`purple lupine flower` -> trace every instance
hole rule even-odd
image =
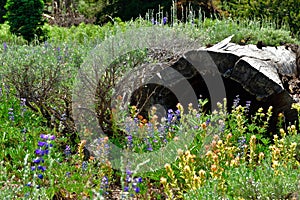
[[[43,175],[42,174],[38,174],[38,178],[43,179]]]
[[[142,183],[142,179],[143,178],[139,177],[134,180],[138,183]]]
[[[149,151],[153,151],[153,149],[151,145],[152,144],[148,144],[148,146],[147,150]]]
[[[31,187],[32,185],[31,181],[30,183],[29,181],[26,185],[26,186]]]
[[[157,21],[153,18],[152,17],[151,21],[153,25],[156,25],[157,23]]]
[[[127,175],[132,175],[132,172],[131,171],[127,169],[126,172]]]
[[[173,118],[173,110],[171,109],[168,110],[167,118],[167,122],[170,123],[172,122]]]
[[[31,170],[33,171],[37,169],[36,168],[35,166],[31,166]]]
[[[56,136],[55,138],[55,135],[50,135],[49,138],[51,140],[55,140]]]
[[[106,176],[104,176],[101,181],[101,186],[100,187],[104,193],[104,194],[108,194],[108,192],[106,191],[109,186],[108,179]]]
[[[41,134],[40,137],[41,139],[48,140],[49,136],[50,135]]]
[[[44,155],[48,155],[49,153],[49,149],[46,149],[43,151]]]
[[[22,106],[26,106],[26,98],[20,98],[20,105]]]
[[[245,112],[248,112],[250,108],[251,102],[252,101],[246,101]]]
[[[163,17],[163,25],[166,25],[167,23],[167,17]]]
[[[71,149],[69,145],[66,145],[66,147],[64,151],[65,155],[68,156],[71,154]]]
[[[39,158],[37,158],[32,161],[37,164],[41,162],[41,159]]]
[[[82,170],[85,170],[83,171],[87,170],[88,166],[88,163],[85,161],[83,161],[82,164]]]
[[[13,108],[9,108],[8,110],[9,110],[8,114],[9,118],[10,121],[14,121],[14,115]]]
[[[135,187],[134,190],[137,194],[138,193],[140,192],[140,188],[139,187]]]
[[[46,40],[44,43],[45,48],[47,48],[49,44]]]
[[[44,155],[44,151],[41,149],[36,149],[35,151],[35,155],[36,154],[40,156],[43,156]]]
[[[127,186],[125,186],[124,189],[125,192],[128,192],[129,191],[129,187]]]
[[[38,169],[41,170],[43,173],[46,169],[46,167],[44,166],[40,166],[39,164]]]
[[[128,147],[131,149],[133,147],[132,136],[130,135],[128,136],[127,137],[128,143]]]
[[[4,51],[6,51],[8,47],[7,48],[7,43],[5,42],[3,43]]]
[[[237,95],[233,102],[233,108],[236,108],[238,105],[240,101],[239,95]]]
[[[210,124],[211,120],[209,119],[207,119],[205,123],[206,123],[206,127],[207,126]]]
[[[64,121],[66,121],[66,118],[67,116],[64,112],[61,116],[61,120]]]
[[[42,146],[48,147],[48,143],[47,142],[39,141],[38,142],[38,146],[40,147],[44,147]]]

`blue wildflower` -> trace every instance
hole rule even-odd
[[[127,186],[125,186],[124,189],[125,192],[128,192],[129,191],[129,187]]]
[[[48,147],[48,143],[47,142],[39,141],[38,142],[38,146],[41,147]]]
[[[38,167],[39,171],[40,169],[43,173],[46,169],[46,167],[42,166],[39,165]]]
[[[7,48],[7,43],[5,42],[3,43],[4,51],[6,51],[8,47]]]
[[[166,25],[167,23],[167,17],[163,17],[163,25]]]
[[[39,158],[37,158],[33,160],[34,163],[39,164],[41,161],[41,159]]]
[[[43,175],[42,174],[38,174],[38,178],[43,179]]]
[[[137,194],[138,193],[140,192],[140,188],[139,187],[135,187],[134,190]]]
[[[142,179],[143,178],[139,177],[135,179],[137,183],[142,183]]]
[[[9,110],[8,114],[9,118],[10,121],[14,121],[14,115],[13,108],[9,108],[8,110]]]
[[[69,145],[66,145],[66,147],[64,151],[65,155],[68,156],[71,154],[71,149]]]
[[[233,102],[233,108],[236,108],[238,105],[240,101],[239,95],[237,95]]]

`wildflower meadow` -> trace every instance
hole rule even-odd
[[[253,102],[242,102],[236,97],[231,108],[227,99],[217,103],[215,111],[204,109],[209,100],[198,97],[197,105],[190,103],[186,109],[179,102],[175,108],[165,110],[165,116],[158,116],[159,108],[153,105],[146,116],[141,114],[137,105],[123,105],[126,96],[114,96],[114,85],[125,74],[141,63],[152,62],[144,51],[132,52],[118,60],[99,78],[101,83],[96,83],[100,95],[96,104],[97,116],[103,121],[91,122],[85,117],[86,123],[100,124],[103,131],[100,135],[96,129],[92,129],[87,126],[77,127],[72,108],[78,103],[72,94],[76,77],[87,57],[93,56],[93,50],[100,43],[112,39],[118,33],[134,28],[141,28],[157,26],[174,31],[183,31],[189,38],[198,42],[200,46],[216,43],[234,33],[233,41],[237,43],[250,36],[253,43],[263,39],[268,45],[278,45],[282,40],[291,43],[300,43],[297,39],[291,37],[288,29],[276,29],[274,23],[242,20],[238,23],[231,19],[193,19],[187,22],[170,23],[171,19],[163,15],[157,18],[139,19],[123,22],[117,18],[111,23],[102,26],[81,24],[76,27],[66,28],[44,25],[49,31],[49,38],[46,42],[33,41],[29,43],[19,37],[9,33],[7,24],[0,25],[0,40],[2,44],[0,48],[0,142],[0,199],[196,199],[300,199],[300,148],[299,123],[291,124],[284,124],[284,113],[275,116],[278,120],[276,132],[268,133],[270,120],[273,114],[271,105],[268,109],[260,108],[253,113],[249,112]],[[293,108],[300,114],[300,103],[294,103]],[[82,96],[86,100],[91,100],[90,96]],[[118,149],[123,154],[119,154],[114,149]],[[96,71],[90,74],[96,77]],[[84,95],[86,91],[80,91]]]

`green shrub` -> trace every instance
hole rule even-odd
[[[299,22],[300,18],[300,9],[299,11],[300,4],[300,0],[288,0],[284,1],[278,0],[268,1],[260,0],[256,1],[252,0],[236,0],[230,1],[224,0],[226,1],[221,1],[221,6],[223,10],[227,10],[232,17],[237,18],[235,17],[249,18],[254,19],[252,18],[265,19],[271,20],[277,22],[277,28],[279,28],[283,25],[287,23],[290,27],[291,31],[295,34],[299,34],[300,26]]]
[[[8,0],[5,7],[7,10],[6,18],[10,26],[10,31],[14,34],[23,36],[23,38],[30,42],[37,36],[39,40],[43,40],[46,34],[44,30],[41,28],[44,23],[42,16],[44,6],[44,2],[41,0],[22,0],[24,1],[16,0]]]

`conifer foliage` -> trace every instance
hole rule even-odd
[[[43,0],[8,0],[5,7],[7,10],[6,19],[9,23],[11,32],[17,35],[23,36],[23,38],[30,42],[36,37],[40,40],[45,36],[45,32],[41,28],[45,22],[42,17],[44,6]]]

